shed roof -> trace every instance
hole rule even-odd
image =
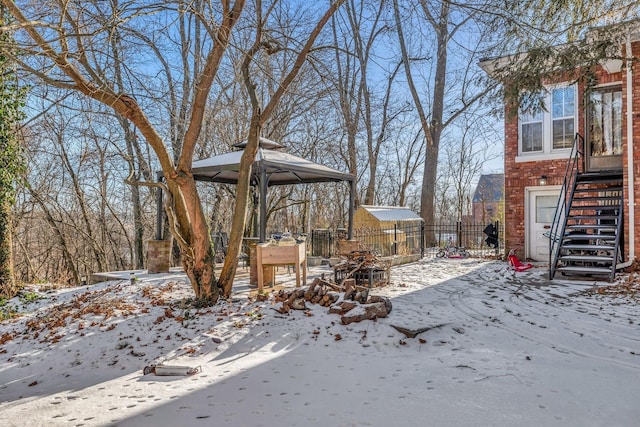
[[[423,219],[409,208],[408,207],[392,206],[381,206],[361,205],[360,208],[367,211],[377,219],[380,221],[423,221]]]

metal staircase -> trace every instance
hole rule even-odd
[[[550,235],[551,240],[550,255],[550,280],[559,272],[564,275],[579,276],[606,276],[610,282],[615,278],[616,265],[623,256],[623,179],[621,171],[606,171],[581,173],[576,159],[576,165],[567,167],[567,173]],[[580,155],[576,137],[576,158]]]

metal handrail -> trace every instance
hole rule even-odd
[[[553,279],[555,272],[564,236],[558,234],[565,229],[568,217],[568,212],[575,188],[575,184],[580,170],[580,163],[579,158],[584,153],[580,150],[584,145],[584,138],[578,133],[576,133],[570,156],[567,165],[563,182],[549,236],[555,236],[549,240],[549,279]]]
[[[623,205],[624,195],[623,190],[620,190],[620,196],[618,210],[616,229],[616,236],[614,244],[614,248],[612,256],[612,263],[611,272],[609,278],[610,283],[614,280],[617,267],[617,264],[619,253],[623,250],[624,246],[623,237],[624,239],[623,228],[624,214],[623,209]]]

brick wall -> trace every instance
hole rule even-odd
[[[516,117],[505,114],[505,155],[504,159],[505,181],[505,244],[507,249],[516,248],[525,248],[525,187],[539,187],[539,178],[544,174],[547,178],[547,185],[562,185],[567,163],[567,159],[515,163],[518,152],[518,122]],[[629,223],[628,192],[627,123],[627,86],[626,71],[610,74],[603,69],[598,69],[596,73],[598,84],[604,84],[621,82],[623,95],[623,153],[625,208],[625,228]],[[634,147],[640,147],[640,67],[634,67],[633,76],[633,121]],[[579,111],[576,131],[585,136],[584,85],[578,85],[578,101]],[[633,190],[636,201],[640,200],[640,149],[633,149],[635,183]],[[640,251],[640,209],[636,209],[634,217],[636,226],[633,238],[636,246]],[[633,57],[640,57],[640,41],[633,44]],[[625,254],[628,254],[628,238],[625,244]]]

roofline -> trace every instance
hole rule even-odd
[[[407,209],[411,210],[412,209],[406,206],[393,206],[373,205],[360,205],[360,207],[367,208],[389,209]]]
[[[640,18],[619,23],[590,27],[587,31],[583,40],[587,41],[596,39],[598,31],[619,27],[622,33],[626,32],[629,37],[631,42],[636,42],[640,41]],[[508,65],[510,61],[515,61],[516,64],[526,58],[528,54],[526,51],[514,54],[501,56],[482,58],[477,65],[491,77],[496,77],[496,70]],[[548,47],[550,49],[557,50],[563,47],[570,46],[571,42]]]

